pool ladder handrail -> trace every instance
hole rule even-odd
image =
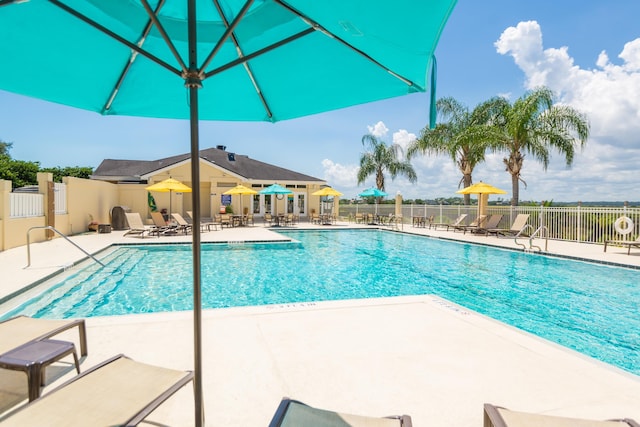
[[[30,248],[30,232],[35,229],[45,229],[54,231],[56,233],[74,246],[103,267],[105,267],[104,264],[71,240],[64,234],[52,226],[35,226],[28,229],[27,234],[27,249],[28,265],[23,268],[27,268],[31,265]]]
[[[533,240],[536,236],[541,235],[543,231],[546,231],[545,237],[545,247],[544,251],[546,252],[548,248],[548,228],[545,226],[541,226],[537,228],[529,237],[529,248],[527,248],[525,244],[518,241],[518,237],[520,237],[525,231],[529,229],[533,230],[533,226],[527,224],[523,229],[518,232],[513,241],[518,245],[522,246],[525,251],[528,249],[529,250],[536,248],[539,252],[543,250],[538,246],[533,244]]]

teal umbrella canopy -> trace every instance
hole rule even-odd
[[[0,89],[104,114],[185,119],[190,121],[191,179],[193,188],[200,188],[198,120],[257,121],[279,121],[427,90],[427,75],[435,61],[433,55],[442,31],[457,0],[216,0],[0,0],[0,59]],[[193,227],[194,323],[194,376],[196,427],[203,425],[202,399],[200,229]],[[193,191],[192,196],[193,222],[200,223],[200,191]],[[434,85],[435,73],[431,72],[430,84]],[[432,107],[435,92],[431,89]]]
[[[277,184],[273,184],[270,186],[265,188],[259,192],[260,194],[271,195],[288,194],[292,194],[292,191],[276,183]]]
[[[385,192],[376,188],[371,188],[366,190],[359,194],[360,197],[385,197],[389,195]]]
[[[189,100],[185,93],[185,83],[199,85],[199,118],[208,120],[275,121],[298,117],[382,99],[428,90],[428,71],[438,39],[457,0],[414,1],[276,0],[194,0],[197,23],[195,39],[197,62],[192,64],[189,57],[188,0],[32,0],[26,1],[0,0],[0,54],[5,64],[0,70],[0,89],[106,114],[186,119],[190,117]]]

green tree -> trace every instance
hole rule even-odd
[[[362,184],[370,175],[375,175],[376,187],[384,192],[385,188],[385,172],[388,172],[393,180],[400,175],[407,177],[411,183],[417,182],[417,175],[411,163],[407,160],[400,160],[403,152],[401,147],[397,144],[387,146],[385,142],[380,140],[373,135],[367,134],[362,137],[362,143],[365,148],[371,149],[363,153],[360,159],[360,167],[357,174],[358,184]]]
[[[11,148],[13,144],[14,143],[5,142],[1,140],[0,141],[0,156],[5,155],[9,155],[9,151]]]
[[[39,163],[11,159],[9,155],[3,154],[5,155],[0,155],[0,179],[8,180],[12,181],[12,187],[15,188],[24,186],[37,184],[37,174],[40,169]]]
[[[43,168],[41,172],[53,173],[53,180],[56,182],[62,182],[62,177],[75,177],[80,178],[89,179],[91,174],[93,173],[93,169],[89,167],[82,167],[77,166],[73,167],[61,167]]]
[[[437,100],[437,110],[443,121],[433,128],[425,127],[419,138],[409,145],[407,152],[409,159],[418,153],[440,155],[448,155],[456,165],[462,174],[459,186],[468,187],[473,183],[472,176],[475,167],[485,159],[485,154],[487,150],[495,140],[502,137],[501,128],[497,127],[495,120],[501,104],[498,98],[494,98],[477,105],[472,111],[453,98],[448,97]],[[464,195],[464,205],[470,205],[470,195]]]
[[[516,207],[519,202],[519,182],[527,183],[520,177],[525,156],[527,153],[542,163],[545,171],[548,166],[553,148],[565,157],[567,167],[572,164],[577,146],[583,147],[589,137],[590,129],[589,121],[585,115],[574,108],[564,105],[553,104],[554,96],[552,91],[544,86],[526,93],[511,105],[506,99],[502,100],[500,124],[504,131],[504,137],[496,142],[495,149],[499,151],[506,151],[509,155],[503,159],[507,170],[512,176],[512,196],[511,204]]]

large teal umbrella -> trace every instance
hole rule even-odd
[[[439,38],[456,0],[122,0],[0,0],[0,89],[107,114],[190,119],[191,181],[194,188],[200,188],[198,119],[225,120],[278,121],[427,90],[427,76]],[[200,231],[195,227],[193,234],[194,316],[194,360],[197,427],[202,424],[200,245]],[[193,223],[200,223],[200,191],[193,191]]]
[[[259,192],[260,194],[269,195],[275,195],[276,197],[285,195],[292,194],[292,191],[276,183],[273,184],[265,188]],[[276,206],[276,215],[277,213],[277,203]]]
[[[383,197],[385,197],[389,194],[377,188],[373,187],[366,190],[365,190],[358,195],[361,197],[375,197],[375,213],[377,216],[378,210],[378,200]]]
[[[377,188],[370,188],[366,190],[365,190],[358,195],[361,197],[385,197],[389,194]]]

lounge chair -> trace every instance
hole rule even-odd
[[[207,220],[207,219],[201,217],[200,222],[200,228],[201,232],[207,231],[216,230],[219,223],[216,222],[211,219]],[[193,215],[192,211],[186,211],[187,215],[191,219],[190,223],[193,224]]]
[[[128,231],[124,233],[124,236],[129,235],[135,235],[141,237],[145,237],[145,233],[148,235],[157,234],[159,238],[159,232],[156,226],[145,226],[139,213],[125,213],[129,229]]]
[[[489,404],[484,404],[484,427],[529,427],[533,426],[548,427],[630,427],[640,427],[640,424],[631,419],[622,419],[602,421],[561,417],[521,412],[512,411]]]
[[[43,426],[52,427],[123,426],[136,426],[165,401],[177,391],[193,380],[193,373],[189,371],[179,371],[136,362],[123,355],[118,355],[88,370],[34,401],[0,419],[0,426],[5,427]]]
[[[436,230],[439,226],[446,227],[447,231],[448,231],[450,227],[453,227],[460,226],[464,220],[465,220],[468,215],[469,214],[461,214],[451,223],[431,223],[429,229],[432,225]]]
[[[502,219],[503,215],[501,214],[492,214],[484,224],[479,226],[473,227],[469,226],[463,231],[469,231],[473,233],[484,233],[486,229],[494,229],[498,227],[498,225]]]
[[[151,212],[151,216],[158,233],[158,235],[167,233],[175,230],[175,226],[168,225],[163,216],[161,212]]]
[[[487,215],[480,215],[476,218],[468,225],[461,224],[457,226],[452,226],[452,227],[455,233],[456,230],[462,230],[465,235],[467,230],[474,230],[479,228],[483,226],[487,219]]]
[[[83,319],[71,320],[61,320],[41,319],[24,316],[18,316],[0,322],[0,354],[3,354],[24,344],[33,341],[39,341],[50,338],[74,327],[78,327],[81,356],[87,356],[87,346],[85,322]]]
[[[485,232],[487,236],[494,233],[497,237],[504,236],[517,236],[523,233],[523,230],[527,227],[527,223],[530,215],[528,214],[518,214],[509,229],[491,228],[487,228],[482,232]]]
[[[608,245],[610,245],[627,246],[628,250],[628,255],[630,255],[631,246],[632,247],[640,247],[640,234],[636,240],[605,240],[604,245],[604,252],[606,252],[607,248]]]
[[[172,213],[171,215],[178,225],[176,229],[176,231],[181,232],[185,233],[183,234],[187,234],[192,231],[192,224],[189,224],[180,214],[176,213]]]
[[[360,426],[367,427],[411,427],[412,425],[410,416],[406,415],[381,418],[368,417],[356,415],[344,414],[326,410],[311,407],[299,401],[284,398],[281,402],[274,416],[268,427],[292,427],[296,426],[325,427],[356,427]]]

